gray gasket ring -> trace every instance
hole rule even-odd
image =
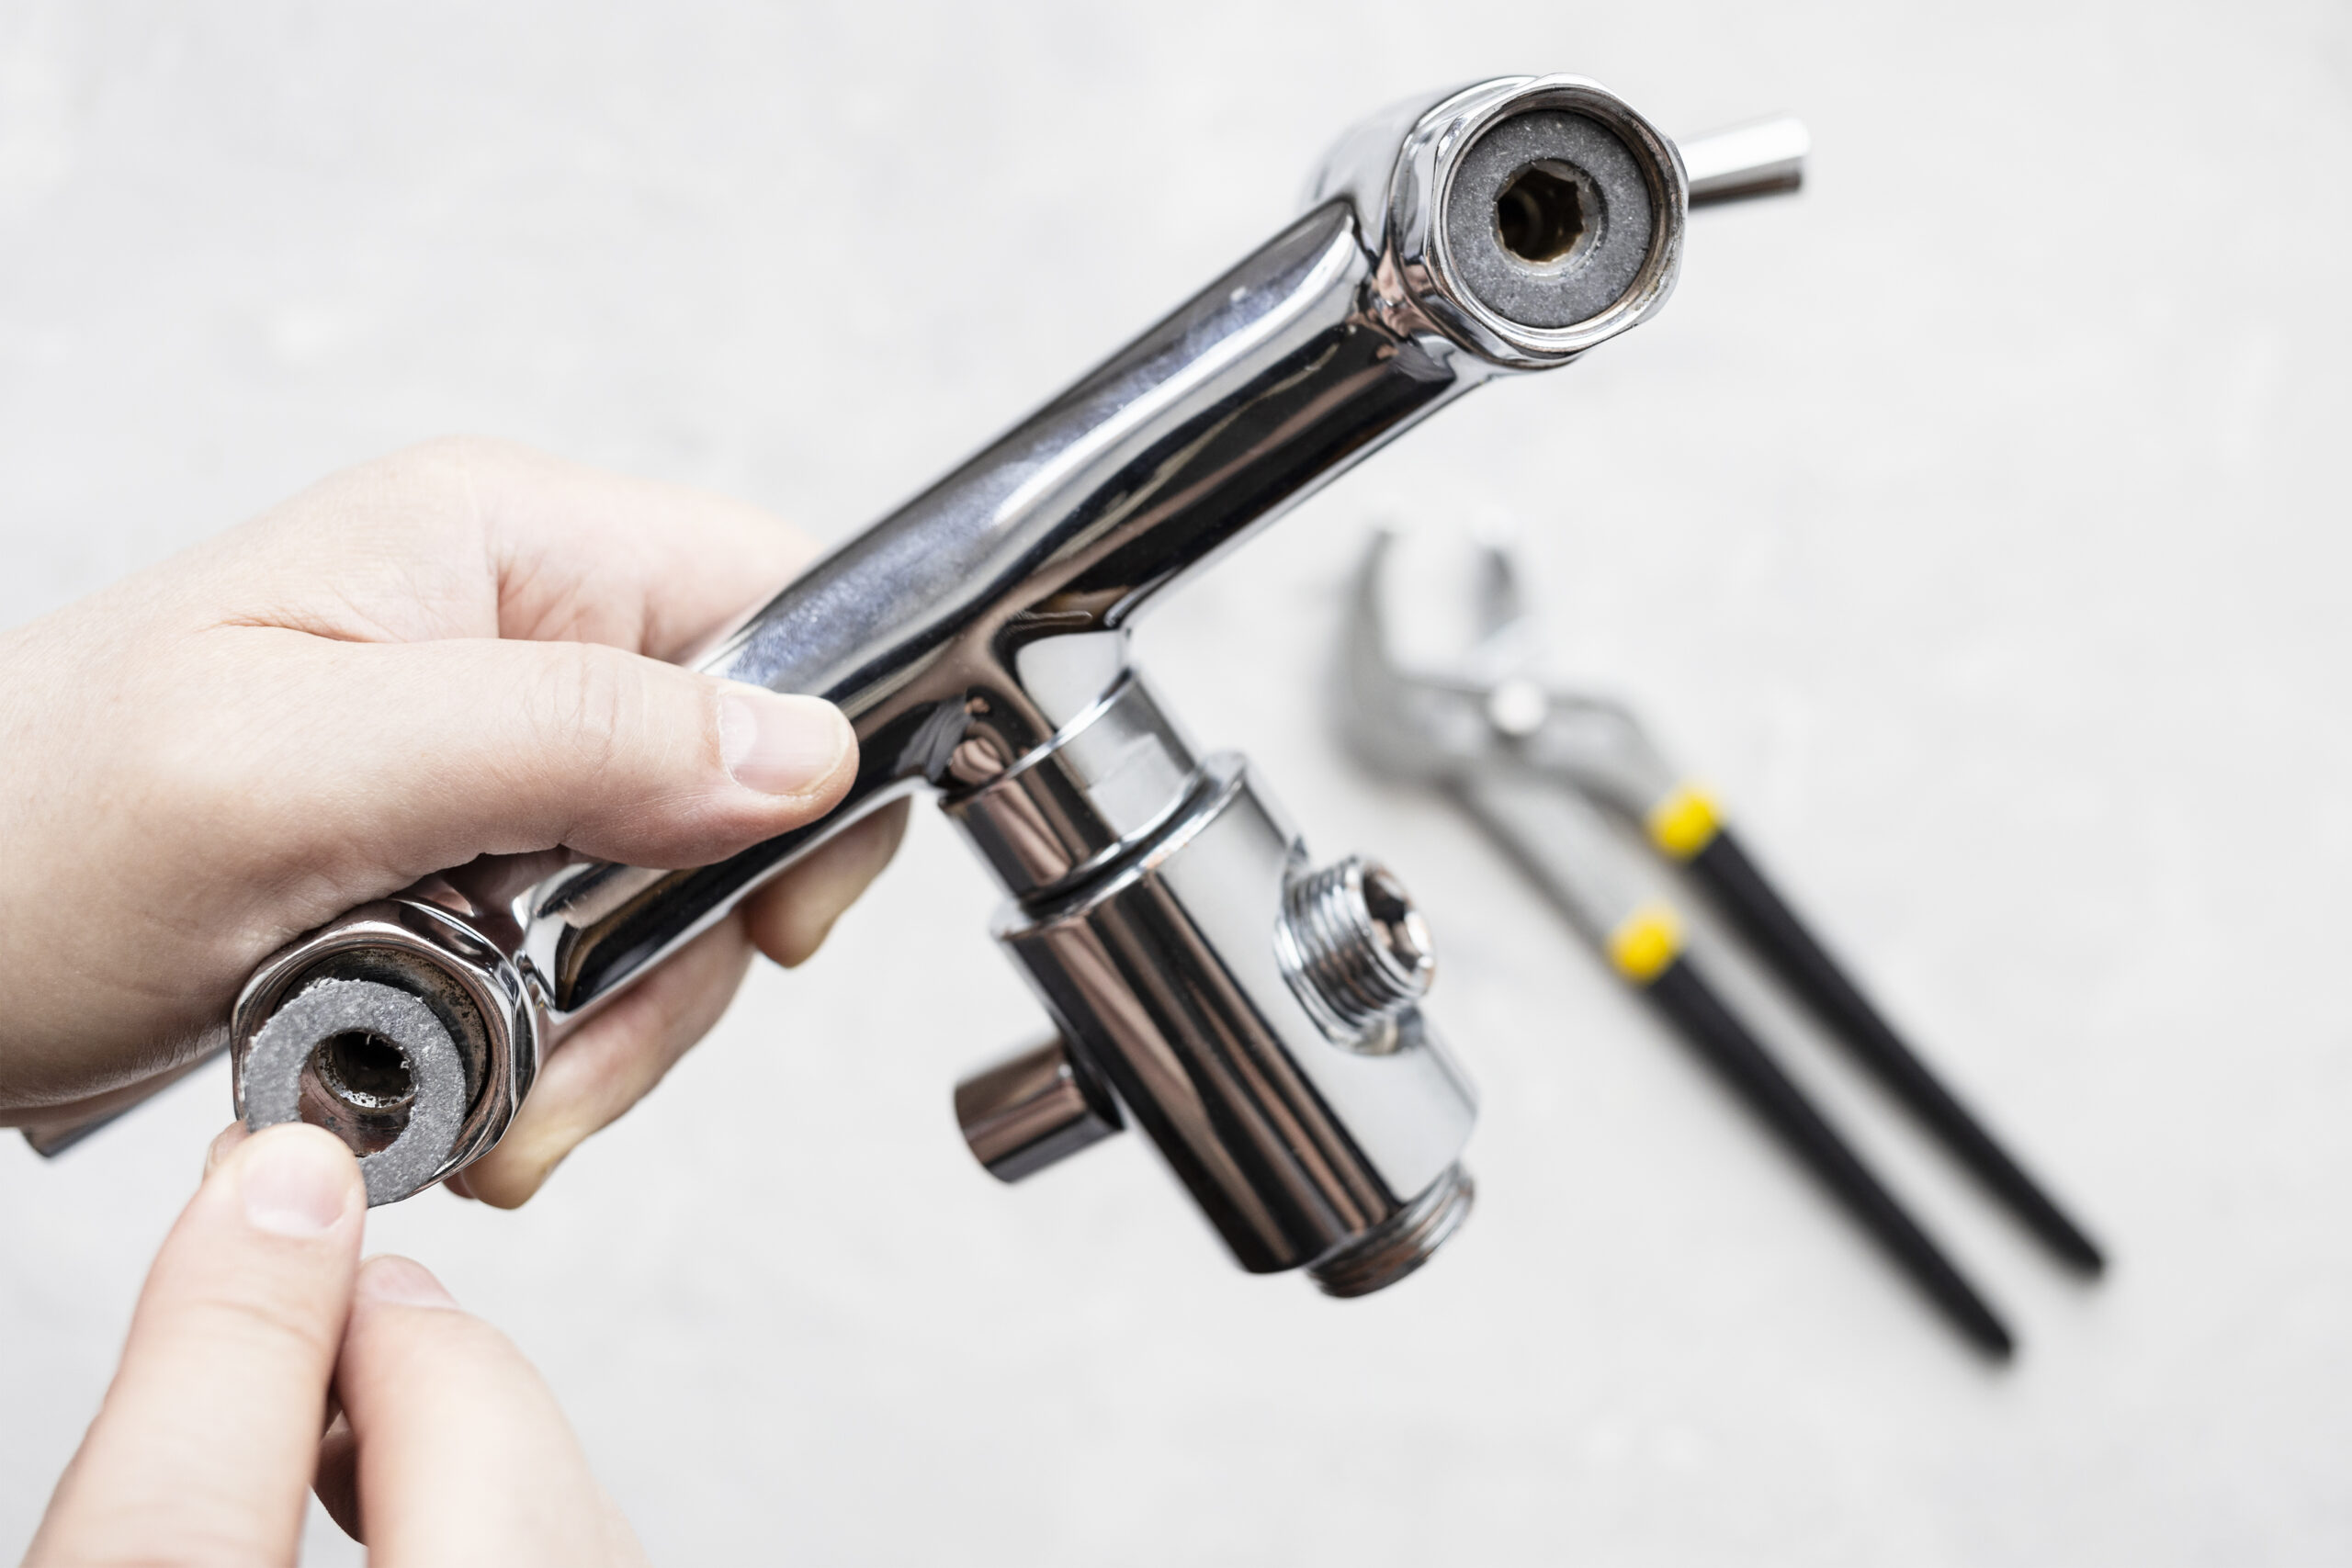
[[[254,1129],[300,1120],[300,1088],[305,1066],[318,1043],[342,1032],[367,1032],[390,1041],[402,1052],[415,1086],[409,1122],[392,1144],[358,1160],[371,1205],[396,1201],[414,1193],[440,1175],[455,1147],[467,1105],[465,1073],[458,1046],[441,1021],[415,996],[372,981],[322,979],[282,1005],[255,1036],[244,1062],[244,1099],[247,1126]]]
[[[1632,288],[1651,252],[1655,230],[1653,194],[1640,163],[1615,132],[1590,116],[1557,109],[1536,109],[1504,119],[1483,134],[1462,159],[1453,176],[1444,216],[1448,255],[1461,286],[1490,311],[1522,327],[1551,330],[1571,327],[1602,315]],[[1507,184],[1533,164],[1549,160],[1563,163],[1589,176],[1577,184],[1587,197],[1598,193],[1600,211],[1585,214],[1586,223],[1598,228],[1598,239],[1579,246],[1566,265],[1527,262],[1506,250],[1497,225],[1496,207]]]

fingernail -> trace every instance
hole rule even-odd
[[[434,1274],[422,1265],[402,1256],[386,1255],[370,1259],[362,1269],[356,1283],[356,1294],[362,1298],[386,1303],[452,1310],[458,1304]]]
[[[243,1122],[232,1122],[208,1146],[203,1166],[203,1175],[209,1178],[223,1160],[240,1145],[249,1134]]]
[[[353,1156],[328,1134],[298,1125],[266,1129],[248,1141],[239,1179],[246,1220],[257,1229],[293,1237],[315,1236],[332,1229],[346,1214],[357,1187]]]
[[[801,794],[821,783],[840,766],[855,743],[853,730],[837,708],[818,697],[776,694],[748,686],[731,686],[721,694],[719,706],[723,761],[737,782],[765,794],[781,795]]]

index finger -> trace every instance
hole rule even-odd
[[[405,1258],[379,1257],[362,1270],[337,1373],[337,1388],[354,1443],[358,1529],[378,1568],[442,1568],[460,1562],[497,1563],[502,1568],[641,1568],[644,1559],[624,1517],[598,1485],[560,1408],[537,1373],[501,1333],[462,1311],[427,1269]]]
[[[817,553],[808,537],[757,507],[722,494],[587,468],[514,445],[468,441],[458,445],[501,578],[501,637],[608,642],[657,658],[678,660],[776,591]]]
[[[60,1484],[26,1560],[28,1565],[97,1562],[294,1563],[330,1380],[349,1304],[364,1224],[365,1194],[356,1162],[337,1139],[315,1128],[292,1123],[251,1136],[217,1164],[166,1239],[142,1291],[120,1367],[83,1445]]]
[[[198,573],[174,563],[181,582],[218,564],[225,594],[203,594],[211,621],[278,626],[346,641],[404,641],[490,637],[601,643],[662,659],[678,660],[775,591],[815,554],[808,538],[760,508],[714,492],[605,472],[510,443],[451,437],[410,448],[334,475],[197,552]]]

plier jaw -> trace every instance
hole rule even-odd
[[[1641,819],[1671,803],[1679,786],[1673,771],[1629,706],[1604,696],[1547,689],[1530,673],[1537,647],[1511,551],[1498,544],[1481,545],[1480,636],[1453,671],[1407,669],[1395,656],[1386,604],[1386,570],[1399,536],[1386,529],[1375,532],[1351,581],[1343,640],[1340,731],[1351,750],[1367,766],[1388,776],[1435,784],[1495,773],[1518,773],[1552,781]]]

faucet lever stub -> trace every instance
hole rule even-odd
[[[1803,186],[1810,148],[1810,135],[1802,119],[1782,116],[1745,123],[1679,142],[1688,179],[1690,205],[1692,209],[1797,191]]]
[[[1007,1183],[1017,1182],[1122,1130],[1123,1122],[1115,1106],[1075,1062],[1064,1040],[1057,1034],[1045,1043],[985,1068],[958,1082],[954,1098],[958,1122],[972,1154],[990,1173]]]

